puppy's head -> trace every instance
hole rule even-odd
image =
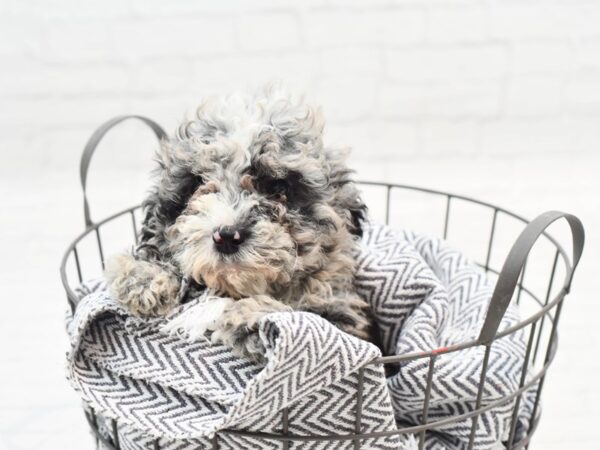
[[[153,194],[145,204],[146,213],[143,239],[164,241],[165,250],[179,266],[183,274],[235,298],[257,294],[284,295],[286,291],[298,294],[312,289],[311,284],[349,283],[353,267],[351,252],[361,228],[365,208],[344,164],[345,152],[325,148],[322,142],[323,122],[320,112],[275,91],[269,91],[251,98],[232,97],[203,104],[198,110],[197,119],[183,124],[174,140],[164,144],[159,156],[160,168],[159,181]]]

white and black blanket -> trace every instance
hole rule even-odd
[[[220,430],[243,430],[280,434],[285,430],[281,411],[288,407],[288,433],[307,436],[356,433],[358,370],[364,366],[361,433],[382,432],[421,423],[430,359],[422,358],[401,364],[388,379],[381,365],[364,365],[382,355],[377,346],[345,334],[315,314],[299,312],[269,314],[262,322],[259,331],[267,349],[267,364],[263,366],[235,357],[227,347],[210,344],[206,339],[187,340],[166,331],[169,319],[140,320],[132,317],[107,293],[102,282],[88,282],[79,289],[82,298],[74,315],[68,317],[67,326],[71,342],[67,366],[68,378],[85,403],[96,411],[101,429],[117,420],[120,446],[129,449],[151,449],[157,440],[161,449],[213,448],[212,436]],[[481,270],[442,240],[374,225],[365,231],[360,252],[357,256],[356,288],[370,303],[380,329],[385,354],[402,354],[434,350],[474,339],[480,331],[493,287]],[[437,356],[432,381],[429,411],[429,422],[459,415],[474,409],[484,349],[476,347]],[[504,397],[518,386],[525,349],[524,337],[520,332],[499,340],[492,347],[482,405]],[[478,420],[474,449],[499,449],[509,434],[513,402],[503,406],[492,408]],[[467,449],[472,420],[445,425],[426,435],[425,449]],[[283,442],[239,434],[218,433],[217,448],[283,448]],[[413,436],[388,436],[362,440],[361,449],[416,449]],[[289,448],[354,448],[353,441],[292,442]],[[522,400],[518,416],[517,436],[527,429],[531,405],[529,393]],[[510,306],[500,328],[518,322],[517,308]],[[181,306],[181,313],[203,299],[199,298]]]

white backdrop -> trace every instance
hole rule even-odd
[[[66,345],[62,325],[64,302],[57,271],[62,249],[83,228],[78,180],[78,157],[87,137],[99,123],[116,114],[135,113],[152,117],[170,131],[197,106],[202,96],[244,89],[277,79],[325,108],[328,141],[353,146],[352,164],[361,176],[449,190],[492,201],[530,217],[548,209],[563,209],[580,215],[590,235],[585,255],[563,318],[561,345],[545,389],[545,413],[534,447],[549,450],[599,448],[595,430],[600,417],[600,394],[594,383],[600,368],[596,327],[600,307],[595,295],[600,219],[600,181],[600,1],[588,0],[302,0],[297,2],[225,0],[214,1],[170,0],[0,0],[0,238],[3,312],[0,321],[0,449],[85,448],[90,443],[77,400],[62,378],[63,355]],[[146,186],[145,176],[155,142],[139,125],[130,124],[108,138],[91,166],[95,217],[139,200]]]
[[[91,127],[111,115],[132,112],[147,114],[172,129],[184,114],[193,110],[203,95],[242,89],[278,78],[324,106],[332,139],[354,145],[356,159],[379,157],[383,159],[412,158],[425,155],[510,156],[517,154],[569,154],[596,151],[600,143],[600,1],[370,0],[337,1],[333,0],[276,1],[113,0],[95,1],[61,0],[2,0],[0,26],[1,147],[28,147],[28,152],[11,152],[8,159],[29,162],[34,155],[51,168],[68,164]]]

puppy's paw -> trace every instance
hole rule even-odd
[[[180,282],[173,273],[155,263],[136,259],[131,254],[121,254],[109,259],[105,273],[111,294],[121,302],[134,316],[153,316],[164,315],[177,304]]]
[[[167,333],[181,336],[190,340],[196,340],[204,338],[208,331],[215,329],[220,319],[227,307],[233,303],[232,299],[225,297],[208,297],[205,300],[191,306],[184,311],[169,320],[162,328]]]
[[[271,312],[291,311],[291,308],[267,296],[257,296],[252,298],[245,298],[234,302],[226,309],[216,324],[215,329],[211,338],[213,342],[223,344],[232,348],[234,353],[260,363],[266,362],[266,349],[259,335],[259,323],[262,318]]]

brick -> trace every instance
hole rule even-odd
[[[0,2],[0,13],[2,17],[6,17],[12,14],[14,14],[15,10],[13,2],[5,1],[4,2]]]
[[[468,46],[430,47],[413,49],[389,50],[386,54],[387,68],[389,77],[395,80],[416,82],[446,80],[485,79],[502,77],[507,71],[508,63],[507,49],[503,45],[487,44],[486,45]]]
[[[520,39],[535,37],[554,37],[558,34],[562,36],[565,34],[565,27],[560,18],[550,11],[545,8],[541,8],[537,5],[527,4],[505,4],[492,7],[490,21],[492,37]]]
[[[42,130],[61,128],[70,129],[75,129],[79,127],[94,127],[106,120],[116,115],[126,114],[130,111],[127,100],[122,97],[108,98],[104,96],[96,97],[60,99],[53,98],[37,99],[3,99],[3,106],[0,110],[0,129],[4,132],[9,131],[20,136],[29,136]]]
[[[508,116],[543,116],[557,114],[561,111],[562,103],[562,98],[565,82],[563,76],[518,76],[509,78],[508,83],[506,99],[506,111]]]
[[[194,85],[189,89],[200,94],[206,93],[207,88],[223,88],[223,91],[244,89],[246,87],[255,86],[279,80],[290,86],[296,85],[302,92],[320,76],[320,62],[317,54],[302,52],[286,52],[280,55],[272,55],[268,54],[235,56],[220,58],[198,60],[194,62],[193,69]],[[239,77],[243,73],[243,80]]]
[[[377,110],[382,117],[391,118],[414,118],[424,116],[426,109],[426,86],[420,85],[392,85],[388,84],[381,87],[379,93],[378,106]]]
[[[596,73],[579,73],[569,81],[566,90],[566,97],[567,109],[572,112],[580,114],[594,114],[600,112],[600,76]]]
[[[351,148],[351,160],[355,162],[389,160],[397,157],[414,155],[418,149],[417,124],[413,121],[378,121],[363,121],[351,124],[331,124],[326,127],[325,141],[327,145],[346,146]]]
[[[396,10],[340,11],[324,11],[308,13],[304,18],[304,28],[309,44],[314,47],[351,44],[376,44],[389,45],[414,43],[422,41],[424,37],[426,16],[424,11],[413,9]]]
[[[459,82],[438,83],[415,85],[384,86],[381,90],[380,95],[379,109],[384,117],[447,117],[452,118],[475,117],[482,117],[486,118],[498,115],[500,111],[501,99],[501,87],[499,82],[478,81],[468,82]]]
[[[451,5],[454,6],[466,6],[470,5],[474,6],[478,6],[481,4],[481,0],[395,0],[395,3],[402,6],[419,6],[426,5],[433,8],[441,6],[444,7]]]
[[[485,40],[487,36],[487,17],[485,9],[481,7],[454,7],[450,8],[440,7],[435,7],[430,10],[428,25],[427,37],[429,41],[447,44],[448,43],[481,41]]]
[[[45,80],[42,74],[43,65],[29,59],[17,58],[19,59],[11,59],[10,63],[6,64],[6,59],[2,70],[0,72],[0,94],[5,96],[32,95],[43,93],[47,93],[49,90]]]
[[[368,74],[373,75],[378,75],[382,73],[383,69],[383,53],[379,50],[368,48],[349,47],[345,48],[327,49],[321,51],[321,62],[324,76],[335,75],[345,75],[349,74],[358,75]]]
[[[44,31],[44,40],[42,50],[42,56],[45,61],[74,62],[110,61],[114,59],[115,47],[107,23],[98,21],[86,21],[56,20],[46,24]]]
[[[476,117],[487,118],[496,116],[499,112],[502,92],[500,84],[497,82],[480,81],[466,82],[461,81],[447,84],[434,84],[425,88],[425,114],[435,117]]]
[[[572,133],[568,123],[559,118],[525,120],[521,118],[514,118],[488,122],[484,124],[482,141],[483,153],[490,155],[516,155],[536,153],[567,153],[572,147]]]
[[[174,60],[149,61],[136,65],[132,78],[133,79],[131,88],[133,91],[145,93],[152,95],[154,94],[184,92],[189,89],[193,79],[192,70],[193,63],[183,58]]]
[[[27,21],[22,19],[16,20],[8,20],[4,17],[0,22],[0,56],[15,56],[19,57],[28,56],[37,56],[40,52],[42,39],[42,35],[39,24],[31,20]]]
[[[88,95],[101,94],[111,94],[126,93],[130,90],[132,81],[131,72],[127,67],[118,65],[91,65],[87,66],[67,67],[51,67],[47,68],[52,85],[50,92],[67,95],[72,94],[84,94]]]
[[[576,65],[579,70],[600,70],[600,39],[589,39],[578,42],[575,53],[576,53]]]
[[[143,15],[164,17],[166,15],[174,15],[199,13],[230,12],[239,8],[243,7],[245,2],[242,0],[224,0],[216,2],[201,2],[193,0],[175,0],[166,2],[159,0],[132,0],[132,7],[135,13]]]
[[[423,153],[429,155],[451,155],[456,156],[477,154],[480,148],[481,132],[479,122],[472,120],[428,120],[421,125],[419,134],[420,138],[420,147]]]
[[[541,6],[537,4],[518,2],[510,4],[494,3],[490,9],[490,27],[492,37],[517,40],[532,38],[547,38],[554,39],[562,37],[566,38],[579,35],[598,34],[598,20],[600,16],[600,10],[597,5],[582,5],[577,2],[573,2],[561,4],[545,4]]]
[[[556,40],[551,41],[517,42],[512,46],[511,65],[511,71],[517,74],[548,73],[567,72],[570,68],[573,62],[573,50],[570,44],[566,41]]]
[[[300,37],[298,23],[295,17],[290,14],[244,14],[240,19],[238,27],[238,34],[241,47],[245,50],[264,50],[283,49],[297,47],[300,43]]]
[[[47,65],[40,62],[28,60],[13,60],[0,73],[0,93],[9,97],[40,96],[70,96],[76,94],[86,95],[120,93],[126,92],[130,86],[130,72],[124,67],[109,65],[78,65],[74,66],[68,65]]]
[[[376,92],[378,80],[368,77],[345,78],[337,77],[319,79],[314,97],[322,104],[325,114],[329,121],[334,122],[347,122],[362,119],[370,116],[375,112],[376,96]]]
[[[227,14],[245,12],[267,11],[280,10],[293,10],[304,7],[308,7],[323,6],[328,4],[328,0],[305,0],[300,4],[287,2],[281,2],[281,0],[255,0],[251,2],[240,0],[201,1],[193,0],[172,0],[167,2],[160,0],[133,0],[133,9],[136,14],[147,16],[153,16],[162,17],[172,15]]]
[[[36,136],[27,146],[28,152],[33,159],[40,165],[47,168],[65,166],[65,161],[68,161],[71,168],[75,171],[85,143],[92,133],[95,127],[91,126],[78,129],[70,128],[66,129],[48,130],[43,132]],[[98,153],[103,153],[102,147]]]
[[[71,0],[30,0],[27,14],[32,14],[44,18],[45,20],[57,18],[66,18],[71,20],[75,18],[115,18],[126,17],[131,14],[131,8],[128,1],[116,0],[103,0],[102,2]],[[26,3],[24,2],[15,2],[18,3]]]
[[[31,170],[32,167],[38,167],[39,162],[38,160],[39,156],[37,152],[33,152],[29,150],[32,146],[34,140],[34,136],[20,136],[14,133],[4,132],[0,134],[0,145],[3,150],[3,164],[0,164],[0,177],[5,183],[7,178],[25,170]],[[10,195],[8,189],[4,190],[0,185],[0,190],[4,202],[10,202],[13,195]],[[6,220],[10,218],[11,214],[3,214],[0,219],[0,223],[6,231]],[[11,208],[10,203],[7,208]]]
[[[128,104],[130,111],[142,115],[146,115],[159,123],[169,133],[173,132],[181,122],[192,117],[200,103],[200,96],[187,92],[175,94],[154,96],[144,95],[129,99]]]
[[[567,126],[571,131],[572,134],[571,139],[572,146],[568,149],[569,151],[592,152],[598,155],[598,149],[600,149],[600,129],[597,117],[580,117],[570,117],[566,119]]]
[[[597,2],[578,3],[579,4],[571,4],[571,10],[564,13],[570,21],[573,31],[571,36],[586,38],[600,37],[600,30],[598,26],[600,22],[600,4]]]
[[[329,0],[328,3],[329,5],[333,5],[337,7],[341,7],[348,8],[348,7],[355,8],[362,8],[385,7],[392,7],[396,4],[394,0]]]
[[[117,54],[123,59],[136,61],[145,58],[167,57],[176,58],[227,53],[235,48],[235,39],[233,23],[232,18],[206,18],[200,19],[178,18],[165,18],[163,19],[151,19],[118,23],[113,24],[112,29]]]

